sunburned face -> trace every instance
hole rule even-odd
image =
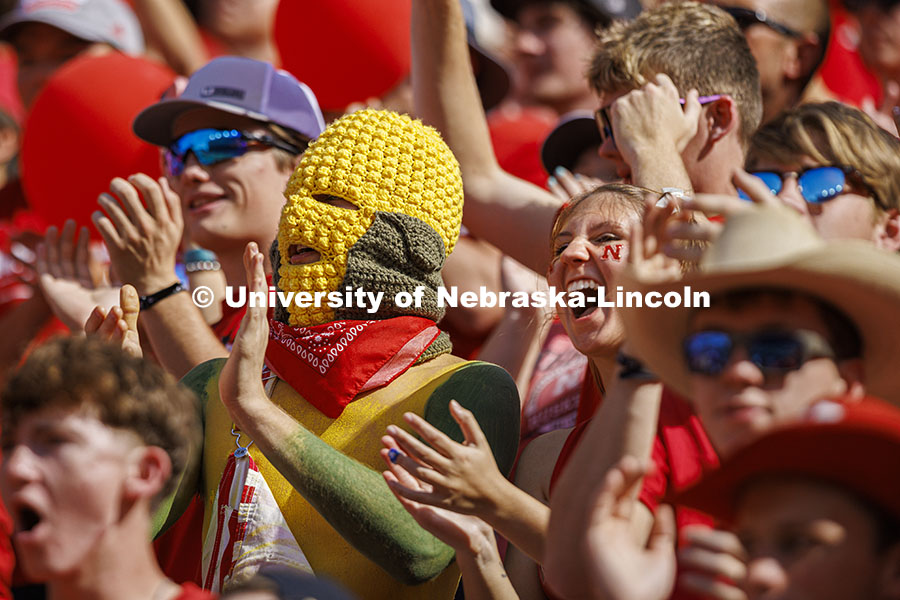
[[[134,466],[135,451],[140,448],[140,441],[135,434],[106,426],[95,418],[78,412],[56,408],[47,408],[24,417],[9,438],[4,438],[3,458],[0,481],[4,502],[14,521],[13,541],[18,562],[31,580],[42,581],[69,576],[82,567],[88,567],[106,533],[119,519],[126,503],[123,486]]]
[[[274,240],[284,199],[281,194],[292,170],[279,166],[271,148],[260,145],[240,156],[207,166],[200,164],[191,152],[185,159],[185,167],[181,175],[168,177],[171,187],[181,198],[186,229],[192,240],[203,247],[222,253],[245,246],[248,241]],[[176,137],[199,129],[235,129],[253,134],[265,134],[265,130],[260,123],[243,117],[208,108],[186,113],[175,122],[173,132]]]
[[[612,194],[599,198],[588,198],[573,210],[552,241],[553,260],[548,275],[548,283],[560,291],[582,293],[588,298],[596,298],[598,287],[605,287],[607,298],[614,298],[616,278],[625,267],[627,261],[629,233],[638,216]],[[614,308],[593,306],[588,302],[584,308],[558,308],[560,320],[578,350],[589,356],[613,356],[624,337],[623,326]]]
[[[746,592],[750,600],[867,600],[886,597],[879,588],[885,578],[881,576],[886,566],[885,553],[876,551],[876,521],[860,502],[851,495],[832,486],[810,481],[778,478],[751,483],[738,504],[736,531],[747,552],[747,571]]]
[[[853,385],[858,390],[858,370],[851,367],[859,361],[845,361],[841,369],[833,358],[811,358],[796,369],[781,374],[765,373],[751,360],[744,348],[735,348],[722,372],[717,375],[691,374],[691,401],[714,446],[724,456],[776,426],[799,419],[815,401],[847,393]],[[805,297],[794,297],[784,300],[763,295],[756,301],[737,308],[717,306],[714,300],[710,307],[697,312],[690,326],[690,333],[711,330],[742,334],[773,330],[786,331],[804,330],[813,332],[831,344],[830,334],[818,307]]]

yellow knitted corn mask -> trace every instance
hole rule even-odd
[[[278,245],[281,261],[279,268],[279,288],[285,291],[336,291],[345,275],[348,251],[372,224],[376,211],[401,213],[423,220],[439,234],[449,256],[458,236],[462,213],[462,182],[455,157],[434,129],[406,116],[387,111],[364,110],[345,116],[331,124],[307,150],[285,189],[286,202],[279,226]],[[291,325],[304,326],[323,323],[334,319],[334,310],[327,306],[302,308],[293,305],[288,308]],[[292,265],[289,249],[294,244],[311,248],[320,253],[320,259],[312,264]],[[325,204],[328,196],[342,198],[359,208],[355,210]]]

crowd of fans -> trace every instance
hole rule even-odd
[[[0,4],[0,379],[0,509],[0,598],[197,600],[212,598],[447,599],[900,599],[900,379],[893,369],[900,316],[900,6],[891,0],[668,0],[420,0],[392,3],[346,0],[336,22],[304,22],[292,0],[15,0]],[[130,69],[165,68],[167,86],[139,108],[127,132],[97,118],[93,131],[152,151],[159,172],[118,172],[105,189],[85,190],[79,177],[59,178],[49,207],[28,182],[40,108],[49,96],[79,105],[65,72],[115,56],[141,57]],[[356,73],[311,42],[300,59],[333,71],[313,85],[281,67],[306,30],[321,29],[337,40],[380,11],[410,30],[393,63],[404,71],[377,90],[349,84],[379,80],[360,40]],[[561,294],[567,301],[444,305],[446,289],[486,296]],[[99,170],[114,159],[85,135],[73,143]],[[686,290],[709,303],[615,303],[620,298],[669,298]],[[377,303],[282,301],[330,296],[379,299]],[[87,210],[71,208],[78,190],[97,198]],[[351,89],[357,94],[348,106],[320,105]],[[76,161],[53,145],[34,155]],[[383,37],[368,48],[385,62]],[[68,140],[65,122],[51,138]]]

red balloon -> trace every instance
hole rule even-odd
[[[51,77],[35,101],[25,123],[22,150],[22,182],[29,205],[50,224],[61,226],[66,219],[73,218],[80,225],[91,226],[90,214],[99,209],[97,198],[101,192],[108,191],[110,179],[140,172],[156,177],[160,174],[159,154],[157,148],[137,138],[132,131],[132,121],[141,110],[156,101],[174,79],[174,73],[158,63],[118,53],[79,58],[68,63]]]
[[[381,96],[393,88],[408,75],[410,67],[410,0],[285,0],[280,2],[275,19],[275,40],[281,56],[283,67],[309,86],[315,94],[323,110],[342,111],[350,103]]]

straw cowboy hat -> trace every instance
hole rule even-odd
[[[857,326],[863,345],[864,382],[868,393],[900,404],[900,377],[897,354],[900,343],[900,257],[861,240],[845,240],[826,242],[800,216],[781,208],[761,208],[730,217],[721,235],[704,253],[699,271],[687,274],[682,280],[660,284],[642,281],[631,268],[622,275],[619,284],[629,291],[682,292],[686,285],[694,291],[708,291],[711,297],[726,291],[746,288],[774,288],[792,290],[820,298],[843,312]],[[691,398],[690,373],[686,364],[682,345],[693,311],[703,308],[621,308],[629,342],[637,355],[670,387],[687,398]]]

